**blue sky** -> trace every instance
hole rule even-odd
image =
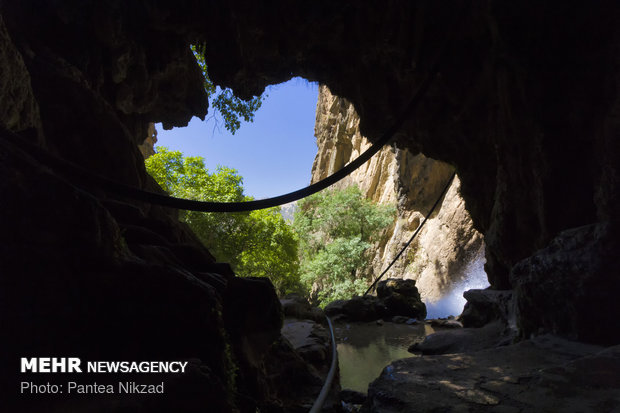
[[[307,186],[310,182],[312,164],[317,151],[316,141],[314,135],[315,112],[318,93],[318,85],[299,78],[295,78],[285,83],[268,87],[266,91],[268,95],[251,123],[243,123],[234,136],[226,130],[221,119],[219,129],[209,113],[204,122],[194,117],[187,127],[164,131],[159,123],[157,126],[158,138],[157,146],[163,146],[180,151],[187,156],[203,156],[208,169],[213,172],[218,164],[236,169],[244,179],[245,194],[253,196],[258,199],[279,195]]]

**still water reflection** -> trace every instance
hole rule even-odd
[[[337,346],[339,362],[341,388],[350,389],[366,393],[369,383],[378,377],[384,367],[396,359],[414,356],[406,350],[414,342],[433,332],[430,326],[423,324],[410,326],[405,324],[386,323],[381,326],[374,323],[361,323],[339,324],[335,325],[335,332],[338,342]]]

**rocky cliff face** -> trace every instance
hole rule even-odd
[[[388,229],[377,246],[369,252],[373,258],[367,274],[376,277],[383,271],[410,238],[443,190],[455,169],[449,165],[391,145],[385,147],[368,162],[334,186],[341,187],[357,184],[368,199],[380,203],[397,205],[398,214],[395,224]],[[415,279],[423,299],[432,302],[438,300],[456,284],[463,280],[472,261],[482,259],[483,251],[483,237],[474,228],[472,220],[459,193],[460,182],[457,176],[438,207],[407,251],[386,274],[385,278],[396,278]],[[360,119],[351,103],[345,99],[333,95],[327,87],[322,85],[319,90],[315,128],[318,150],[312,169],[312,182],[316,182],[337,171],[371,146],[371,142],[360,133]]]
[[[150,122],[147,129],[146,137],[142,143],[137,146],[145,159],[155,154],[154,146],[157,141],[157,131],[154,123]]]

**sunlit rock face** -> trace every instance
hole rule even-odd
[[[342,188],[356,184],[366,197],[378,203],[395,205],[398,211],[395,223],[387,229],[376,246],[371,247],[372,265],[364,269],[365,275],[372,279],[377,277],[400,251],[427,215],[449,181],[454,169],[448,164],[430,159],[421,154],[414,154],[408,149],[399,149],[390,144],[379,151],[373,158],[333,187]],[[383,278],[397,278],[414,279],[423,299],[432,302],[437,301],[469,275],[466,271],[472,261],[478,259],[484,247],[482,236],[474,228],[471,218],[459,193],[460,182],[457,176],[436,209],[407,251]],[[318,150],[312,169],[312,182],[316,182],[332,174],[357,157],[371,146],[371,142],[360,133],[360,119],[351,103],[345,99],[334,96],[326,86],[320,86],[315,127]]]
[[[148,126],[146,133],[146,137],[142,143],[137,146],[145,159],[146,159],[156,153],[155,152],[154,146],[157,141],[157,130],[154,123],[150,122]]]

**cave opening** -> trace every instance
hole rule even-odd
[[[463,327],[417,346],[424,356],[394,362],[370,388],[365,406],[376,411],[496,410],[525,411],[612,411],[618,407],[618,345],[619,237],[619,53],[618,3],[612,2],[457,2],[464,11],[438,2],[312,2],[301,6],[290,2],[125,2],[118,0],[98,2],[24,0],[0,3],[0,156],[1,187],[0,312],[6,330],[0,364],[8,367],[0,379],[13,411],[242,411],[293,411],[314,398],[324,357],[321,328],[305,325],[311,345],[295,347],[282,333],[282,313],[298,311],[311,320],[317,313],[294,302],[280,303],[274,286],[264,280],[234,276],[177,218],[177,210],[130,199],[117,199],[101,189],[85,189],[14,142],[30,142],[41,150],[78,164],[87,171],[145,191],[158,191],[137,148],[153,120],[170,128],[206,114],[206,101],[199,69],[187,46],[197,39],[209,42],[210,75],[246,97],[295,75],[323,83],[353,104],[360,117],[359,133],[376,143],[429,72],[438,74],[416,114],[406,118],[391,150],[398,168],[407,171],[403,184],[449,175],[449,168],[424,161],[407,170],[421,153],[457,167],[464,202],[478,232],[484,234],[485,268],[492,288],[468,293],[469,316]],[[18,394],[19,382],[63,384],[68,376],[31,376],[16,369],[20,357],[51,354],[97,360],[189,360],[190,374],[169,376],[96,376],[101,383],[165,381],[166,395],[111,394],[88,398],[78,394],[50,395]],[[433,244],[419,243],[394,271],[415,273],[417,289],[439,293],[425,273],[444,271]],[[423,212],[440,180],[406,189],[397,179],[394,202]],[[394,177],[375,160],[366,165],[370,177],[359,190],[385,200]],[[342,165],[359,150],[348,138],[333,160],[324,156],[322,170]],[[372,256],[376,263],[387,262],[399,246],[387,242]],[[408,228],[420,223],[420,216],[399,216],[393,228]],[[325,119],[348,106],[334,98]],[[445,46],[440,71],[434,71],[433,56]],[[471,239],[445,221],[436,220],[464,239]],[[357,130],[353,121],[338,129],[346,134]]]
[[[243,178],[244,193],[256,199],[268,198],[290,192],[308,185],[312,163],[316,154],[316,146],[314,136],[314,127],[318,85],[298,77],[279,84],[267,86],[263,94],[263,100],[252,121],[240,120],[240,127],[233,133],[226,128],[220,111],[211,106],[204,121],[194,117],[186,127],[176,127],[169,130],[164,130],[161,123],[157,124],[157,146],[164,146],[171,150],[179,150],[186,156],[202,156],[205,160],[205,166],[210,170],[215,170],[220,165],[237,170]]]
[[[240,126],[231,131],[224,123],[221,111],[212,107],[203,122],[195,118],[185,127],[166,130],[158,123],[141,149],[146,158],[157,152],[179,151],[186,157],[202,157],[207,170],[218,171],[221,165],[239,174],[241,191],[247,196],[260,198],[278,195],[320,180],[347,165],[371,144],[359,131],[360,117],[348,100],[333,95],[329,89],[301,78],[294,78],[281,84],[268,86],[262,97],[263,102],[252,120],[241,120]],[[484,267],[484,247],[481,235],[476,231],[460,197],[457,178],[456,187],[450,193],[445,210],[434,213],[427,226],[435,228],[423,233],[394,269],[390,270],[388,277],[418,280],[418,288],[428,309],[427,318],[442,318],[459,315],[465,303],[462,293],[467,289],[488,287]],[[397,253],[396,248],[420,223],[431,199],[450,167],[419,154],[411,155],[392,144],[374,159],[337,184],[333,188],[359,187],[366,198],[378,203],[396,205],[398,213],[393,223],[385,229],[378,242],[369,246],[367,265],[362,274],[370,283]],[[283,206],[280,212],[290,224],[297,206],[296,202]],[[186,216],[186,220],[198,234],[206,230]],[[205,245],[213,251],[219,249],[206,240]],[[253,248],[252,242],[243,242],[245,248]],[[292,257],[279,256],[275,259],[286,260]],[[278,290],[281,295],[293,290]],[[304,169],[312,171],[310,179]],[[228,227],[229,232],[236,231],[235,227]],[[275,283],[274,278],[263,272]]]

